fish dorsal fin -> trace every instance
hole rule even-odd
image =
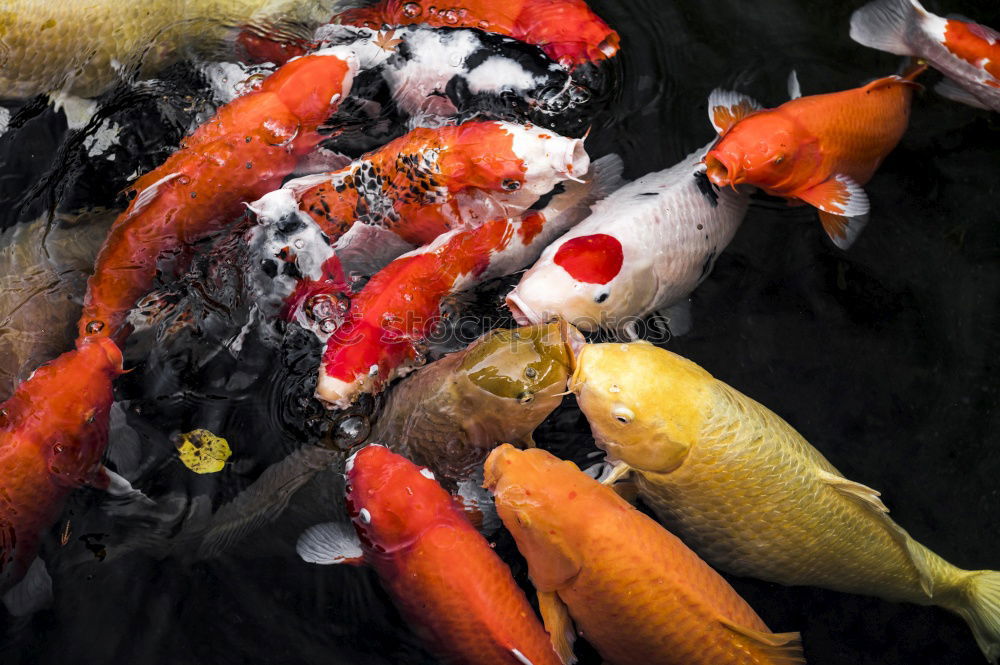
[[[724,619],[720,619],[721,625],[743,638],[752,642],[755,646],[766,654],[769,663],[776,665],[794,665],[806,663],[803,653],[800,633],[796,632],[780,633],[770,633],[760,631],[736,624]]]
[[[894,85],[900,85],[922,90],[923,86],[913,80],[927,69],[927,65],[917,65],[907,69],[903,75],[892,75],[876,79],[863,86],[862,91],[867,93]]]
[[[363,559],[363,553],[360,542],[352,525],[344,522],[328,522],[312,526],[302,533],[296,544],[296,551],[304,561],[324,565],[348,563],[349,564],[360,564]]]
[[[797,72],[793,69],[789,74],[787,83],[789,98],[792,100],[802,97],[801,87],[797,76]]]
[[[709,118],[717,132],[721,136],[725,135],[735,124],[763,108],[759,103],[748,96],[732,91],[716,89],[711,92],[708,101],[708,108]]]
[[[831,240],[839,249],[846,250],[850,248],[868,221],[868,216],[847,217],[819,211],[819,218],[822,226]]]
[[[574,653],[573,647],[576,637],[573,622],[566,605],[555,592],[537,592],[538,602],[544,626],[549,635],[552,646],[564,665],[573,665],[577,660]]]
[[[929,597],[933,595],[934,581],[928,558],[928,551],[911,538],[908,533],[888,516],[889,511],[880,498],[880,493],[876,490],[831,472],[820,470],[818,474],[819,479],[834,490],[867,508],[889,533],[892,538],[905,550],[918,575],[922,589]]]

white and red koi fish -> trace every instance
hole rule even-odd
[[[854,12],[851,19],[850,38],[866,46],[896,54],[922,58],[948,77],[934,89],[944,97],[972,106],[1000,112],[1000,33],[988,27],[971,21],[941,17],[929,12],[916,0],[877,0]]]
[[[414,369],[418,363],[418,342],[429,335],[440,320],[439,307],[446,296],[472,287],[488,279],[509,274],[532,262],[550,241],[586,216],[591,203],[611,191],[620,182],[621,162],[617,156],[609,156],[596,161],[587,182],[568,184],[565,192],[555,195],[544,209],[525,213],[519,218],[497,218],[471,230],[456,230],[443,235],[431,244],[398,258],[373,277],[353,300],[347,321],[328,339],[321,366],[316,395],[326,403],[342,409],[363,392],[379,391],[392,379]]]
[[[717,188],[708,181],[702,161],[711,144],[671,168],[643,176],[596,204],[591,215],[544,250],[538,261],[524,275],[515,289],[507,297],[507,304],[519,324],[542,323],[558,316],[586,332],[607,329],[631,334],[637,318],[666,309],[672,333],[681,334],[685,330],[686,298],[710,272],[716,258],[732,239],[749,206],[749,188]]]
[[[437,481],[430,471],[380,445],[368,445],[347,460],[346,474],[348,485],[346,503],[356,533],[348,533],[348,524],[328,523],[315,525],[302,534],[295,549],[306,562],[322,564],[366,564],[372,567],[410,625],[416,627],[428,648],[452,665],[563,665],[540,622],[505,564],[469,521],[456,501]]]
[[[345,270],[372,274],[403,253],[456,228],[472,228],[490,220],[517,216],[560,183],[585,173],[590,164],[581,139],[567,138],[541,128],[505,122],[474,121],[434,129],[418,128],[333,173],[298,178],[249,205],[259,221],[251,240],[263,270],[256,278],[258,292],[267,299],[265,314],[280,312],[287,320],[295,319],[310,297],[352,290],[345,280]]]

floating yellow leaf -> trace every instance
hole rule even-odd
[[[189,469],[199,474],[214,473],[220,471],[224,468],[226,460],[231,456],[232,452],[227,441],[205,429],[197,429],[190,432],[178,435],[176,442],[180,459]]]

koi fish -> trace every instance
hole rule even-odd
[[[467,0],[453,7],[442,6],[433,0],[383,0],[374,6],[347,10],[335,17],[339,23],[380,30],[385,26],[399,26],[419,24],[448,28],[472,28],[508,36],[540,47],[551,59],[569,68],[588,63],[597,63],[614,56],[619,51],[620,37],[581,0],[513,0],[500,3],[487,0]]]
[[[350,92],[352,81],[365,58],[354,51],[332,49],[292,61],[266,78],[259,88],[223,106],[210,121],[201,126],[159,167],[140,178],[131,189],[135,198],[114,224],[96,262],[78,328],[80,337],[122,335],[127,313],[152,284],[159,258],[221,229],[240,213],[243,205],[276,188],[294,168],[298,159],[316,146],[322,138],[317,128],[337,107],[341,99]]]
[[[429,468],[443,486],[460,496],[464,505],[492,515],[492,500],[482,501],[479,475],[487,453],[502,440],[525,446],[533,446],[531,433],[562,401],[566,383],[571,372],[569,343],[583,343],[578,332],[561,323],[490,331],[466,347],[418,369],[387,391],[380,410],[372,416],[345,415],[346,422],[319,446],[305,445],[269,467],[251,484],[202,523],[188,529],[201,557],[212,557],[230,548],[263,526],[276,520],[285,510],[294,494],[321,472],[342,463],[344,451],[366,442],[385,442],[391,450]],[[157,542],[161,549],[170,545]]]
[[[896,54],[918,57],[928,62],[949,78],[936,85],[935,90],[944,97],[978,108],[1000,111],[1000,34],[988,27],[971,21],[941,17],[929,12],[916,0],[877,0],[855,11],[851,19],[850,38],[866,46]]]
[[[122,372],[122,354],[111,339],[99,338],[85,343],[38,368],[31,377],[19,385],[12,396],[0,405],[0,594],[9,591],[25,576],[38,552],[41,536],[59,517],[65,500],[72,490],[86,484],[107,490],[119,478],[99,464],[106,445],[110,410],[113,399],[111,381]],[[20,614],[15,603],[9,603],[9,609]],[[40,561],[41,577],[49,579]]]
[[[852,90],[795,98],[776,108],[765,110],[754,100],[737,93],[714,90],[709,99],[709,116],[720,137],[705,159],[709,179],[719,187],[747,184],[758,187],[769,194],[818,207],[821,224],[833,242],[843,250],[850,246],[868,219],[869,201],[863,189],[885,157],[898,143],[907,127],[913,90],[919,86],[912,80],[926,68],[918,67],[904,76],[888,76]]]
[[[468,521],[451,496],[435,481],[432,473],[381,446],[371,444],[352,456],[347,463],[347,507],[357,533],[352,539],[337,522],[314,526],[301,535],[296,549],[306,562],[325,564],[363,562],[373,567],[407,621],[416,628],[429,647],[447,662],[468,665],[561,665],[532,609],[504,563]]]
[[[352,301],[349,318],[328,340],[321,364],[316,392],[318,399],[339,408],[347,407],[360,393],[380,391],[389,381],[410,371],[419,363],[418,341],[429,336],[440,318],[439,307],[445,296],[470,288],[488,279],[509,274],[532,261],[551,240],[584,217],[593,201],[608,191],[608,183],[618,181],[621,165],[618,156],[609,156],[596,163],[590,182],[572,183],[563,194],[557,194],[543,210],[526,212],[521,218],[496,219],[470,230],[456,230],[442,235],[432,243],[398,258],[375,275]]]
[[[506,303],[519,324],[540,323],[558,316],[587,333],[605,328],[627,333],[638,317],[665,310],[673,333],[683,334],[687,296],[708,276],[717,257],[731,240],[747,210],[750,192],[715,188],[706,178],[702,161],[711,144],[668,170],[645,175],[595,204],[591,215],[545,249],[541,256],[507,296]]]
[[[889,517],[877,491],[844,477],[824,456],[776,414],[712,376],[695,363],[647,343],[584,345],[576,355],[576,370],[569,383],[600,447],[635,474],[640,495],[664,522],[707,561],[722,570],[788,585],[809,585],[950,609],[967,621],[980,648],[992,662],[1000,658],[1000,572],[960,570],[920,544]]]
[[[735,590],[681,541],[607,487],[581,471],[572,462],[560,460],[542,449],[521,451],[505,444],[493,450],[485,464],[485,486],[494,493],[498,513],[527,561],[531,579],[538,593],[540,610],[557,652],[569,663],[572,654],[573,622],[608,663],[615,665],[676,664],[770,664],[805,663],[798,633],[774,634]]]

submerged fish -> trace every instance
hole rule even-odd
[[[440,304],[446,296],[468,289],[486,280],[510,274],[533,261],[547,244],[586,215],[592,202],[617,184],[621,168],[620,159],[612,154],[596,162],[586,181],[569,184],[562,193],[555,195],[543,209],[530,211],[518,218],[497,218],[470,230],[456,230],[441,236],[431,244],[400,257],[376,274],[353,300],[347,320],[328,340],[321,364],[316,393],[318,399],[343,409],[360,394],[380,391],[391,379],[411,371],[419,362],[418,345],[431,335],[440,319]]]
[[[610,489],[578,469],[572,462],[563,461],[540,449],[520,451],[506,444],[492,451],[485,465],[485,486],[494,493],[498,512],[527,562],[546,628],[565,662],[572,661],[573,624],[611,665],[713,665],[738,664],[752,665],[804,663],[798,633],[774,634],[729,584],[677,538]]]
[[[774,109],[764,109],[754,100],[733,92],[713,91],[709,99],[709,117],[721,137],[705,158],[708,177],[719,187],[747,184],[758,187],[770,194],[817,207],[823,228],[838,247],[845,249],[851,245],[868,218],[869,202],[862,186],[869,181],[883,160],[898,144],[908,125],[913,90],[920,86],[912,81],[925,67],[917,67],[904,76],[894,75],[878,79],[862,87],[839,92],[795,98]]]
[[[462,351],[449,354],[413,373],[389,391],[383,410],[374,423],[369,441],[389,443],[393,450],[431,469],[440,479],[456,483],[470,478],[494,446],[505,441],[524,446],[532,446],[531,432],[560,404],[571,369],[569,342],[579,333],[559,323],[491,331]]]
[[[75,321],[79,315],[87,279],[93,268],[94,260],[115,215],[114,211],[95,211],[76,216],[60,216],[51,222],[45,217],[9,228],[0,234],[0,263],[3,273],[0,283],[0,401],[10,396],[18,382],[26,378],[37,367],[62,353],[75,337]]]
[[[988,27],[971,21],[954,18],[944,18],[927,11],[918,0],[877,0],[854,12],[851,19],[850,37],[863,45],[901,55],[915,56],[925,60],[948,77],[934,89],[944,97],[979,108],[1000,111],[1000,33]]]
[[[93,98],[111,86],[117,78],[138,68],[140,75],[148,75],[189,53],[206,55],[221,47],[236,28],[245,27],[253,31],[292,35],[325,21],[344,3],[334,0],[149,0],[140,3],[124,3],[107,0],[7,0],[0,11],[0,99],[25,98],[40,94],[67,95]]]
[[[122,354],[110,339],[97,339],[64,354],[37,369],[32,377],[20,384],[11,398],[0,404],[0,595],[22,580],[37,555],[41,536],[59,517],[66,498],[73,489],[86,484],[108,489],[114,479],[100,463],[106,445],[110,410],[113,399],[111,381],[122,372]],[[17,614],[19,607],[8,607]]]
[[[889,517],[877,491],[843,477],[829,461],[777,415],[712,376],[693,362],[647,343],[584,345],[576,357],[576,369],[570,384],[601,448],[636,473],[640,494],[666,524],[712,564],[730,572],[789,585],[808,585],[942,607],[958,614],[968,622],[981,649],[992,662],[1000,658],[1000,571],[962,571],[921,545]]]
[[[451,496],[435,480],[432,473],[379,445],[364,447],[347,462],[347,506],[358,536],[351,538],[337,522],[318,525],[304,532],[296,548],[306,562],[327,564],[363,561],[373,567],[408,622],[415,627],[430,649],[449,663],[468,665],[561,665],[540,622],[504,563],[468,521]]]
[[[540,323],[559,316],[587,333],[602,328],[624,332],[641,317],[666,309],[673,333],[683,332],[685,298],[708,276],[717,257],[731,240],[747,210],[750,192],[716,188],[707,180],[701,162],[710,145],[667,170],[642,176],[596,204],[590,216],[550,245],[507,297],[507,304],[518,323]]]

